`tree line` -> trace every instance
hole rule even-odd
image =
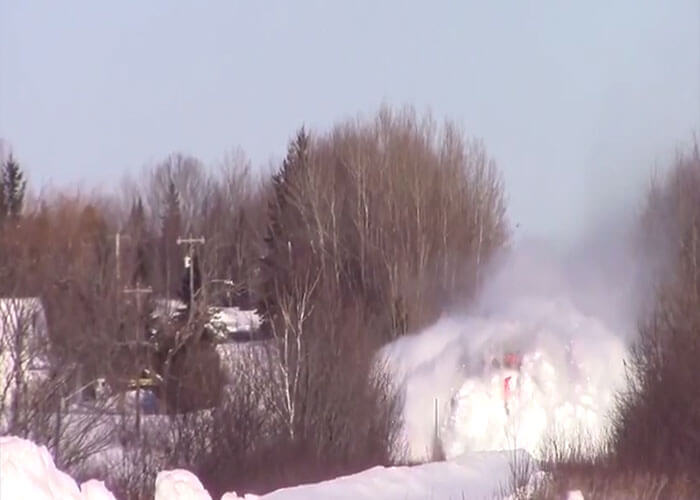
[[[239,438],[184,465],[200,470],[215,491],[263,480],[261,462],[265,464],[267,486],[304,477],[312,479],[391,461],[398,424],[399,395],[374,367],[374,354],[383,344],[431,323],[448,305],[471,300],[484,278],[482,269],[509,240],[502,179],[481,141],[466,138],[451,122],[441,124],[410,109],[383,108],[372,118],[345,121],[322,133],[299,128],[279,169],[268,176],[255,172],[241,151],[229,156],[222,164],[210,169],[195,158],[176,153],[143,171],[136,180],[127,178],[115,192],[90,193],[46,190],[25,195],[21,169],[14,159],[5,162],[7,216],[0,233],[0,291],[4,297],[39,296],[46,308],[52,365],[71,372],[62,377],[65,393],[101,376],[120,388],[146,364],[165,379],[169,414],[182,422],[187,409],[214,407],[231,417],[202,426],[222,435],[227,427],[239,429]],[[202,303],[256,309],[264,320],[261,334],[269,347],[253,360],[259,376],[241,368],[234,393],[221,387],[221,367],[203,336],[206,313]],[[190,322],[166,326],[174,330],[159,343],[158,351],[147,344],[156,299],[189,299],[189,293],[198,298]],[[192,291],[183,264],[186,251],[177,238],[204,237],[192,258],[197,272],[197,288]],[[123,293],[139,287],[150,290],[138,308],[136,296]],[[244,451],[238,442],[245,433],[251,439]],[[223,474],[234,461],[239,474]]]
[[[68,394],[100,376],[120,391],[146,365],[164,379],[166,412],[171,417],[175,443],[158,467],[184,466],[199,473],[211,492],[263,490],[392,462],[398,442],[400,395],[374,362],[380,346],[432,323],[444,310],[471,302],[486,278],[487,265],[509,245],[509,234],[503,181],[482,142],[468,138],[453,124],[418,115],[414,110],[383,108],[371,118],[344,120],[325,132],[300,128],[291,138],[285,158],[272,173],[256,171],[240,150],[213,167],[185,154],[174,153],[108,193],[27,189],[21,165],[13,155],[3,160],[0,196],[0,294],[5,297],[40,297],[45,308],[50,338],[46,353],[56,371],[49,393]],[[698,248],[700,164],[697,146],[677,159],[667,176],[652,184],[641,220],[639,248],[662,249],[654,305],[640,320],[640,333],[630,370],[631,390],[621,396],[613,439],[614,457],[636,466],[697,464],[697,390],[692,371],[698,352]],[[208,305],[225,305],[257,310],[262,319],[263,348],[233,357],[234,386],[223,387],[222,362],[205,336]],[[187,305],[192,297],[194,306],[183,322],[152,323],[157,300],[180,299]],[[146,495],[131,476],[111,485],[127,499]],[[28,411],[7,431],[27,434],[35,412]],[[178,238],[203,237],[192,256]],[[196,276],[194,288],[182,263],[187,254]],[[42,398],[48,413],[55,412],[55,396]],[[124,291],[146,288],[142,308],[137,295]],[[45,440],[55,452],[58,441]],[[193,410],[214,409],[205,416]],[[164,330],[154,342],[152,331]]]

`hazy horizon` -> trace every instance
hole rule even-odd
[[[481,138],[503,173],[509,202],[509,218],[520,234],[557,241],[570,240],[581,228],[622,207],[631,207],[653,167],[662,165],[700,129],[700,4],[690,0],[671,2],[598,2],[565,6],[539,2],[503,5],[483,2],[344,2],[211,2],[205,7],[180,1],[109,5],[78,1],[17,3],[0,0],[0,136],[12,149],[34,184],[108,186],[175,151],[193,155],[211,165],[239,146],[258,168],[282,157],[293,131],[302,124],[323,132],[336,121],[361,114],[368,117],[383,103],[432,111],[436,119],[453,118],[469,136]]]

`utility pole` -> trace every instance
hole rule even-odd
[[[121,234],[118,230],[115,235],[115,261],[116,271],[115,269],[117,283],[119,286],[120,280],[120,238]]]
[[[114,236],[115,242],[115,270],[117,285],[118,286],[120,285],[121,273],[121,265],[120,261],[121,247],[121,238],[131,239],[131,236],[127,234],[123,234],[119,231],[117,231]]]
[[[194,311],[194,269],[193,263],[194,249],[194,245],[199,244],[205,244],[205,237],[192,238],[191,236],[187,238],[178,237],[176,241],[178,245],[188,245],[188,252],[185,261],[185,267],[189,267],[189,280],[190,290],[189,318],[191,322]]]
[[[118,229],[113,237],[115,242],[115,299],[114,304],[117,322],[121,322],[122,317],[121,306],[121,301],[119,295],[121,291],[123,293],[121,281],[121,239],[126,238],[131,239],[130,235],[122,234]],[[121,415],[121,419],[122,429],[125,425],[124,410],[124,394],[120,392],[119,399],[119,403]]]
[[[140,384],[141,374],[139,348],[141,341],[140,319],[141,317],[141,296],[152,293],[152,287],[141,287],[138,281],[134,288],[125,288],[122,293],[135,295],[137,310],[137,318],[135,324],[135,338],[137,353],[137,362],[139,367],[139,371],[137,375],[136,392],[136,428],[139,438],[140,436],[140,418],[141,414],[140,405]]]

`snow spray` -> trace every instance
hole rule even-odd
[[[559,273],[553,259],[545,260],[521,253],[512,256],[500,269],[475,305],[467,312],[448,314],[421,332],[401,338],[385,347],[381,353],[391,368],[394,379],[404,392],[403,442],[410,461],[430,460],[434,452],[437,426],[443,453],[448,460],[470,451],[525,449],[536,457],[543,457],[549,441],[555,440],[558,447],[575,446],[579,452],[594,452],[604,445],[616,394],[625,384],[624,362],[632,325],[628,294],[622,279],[611,285],[609,275],[593,286],[591,280],[584,286],[571,283],[570,276],[581,276],[581,271]],[[439,412],[434,411],[435,399],[439,402]]]

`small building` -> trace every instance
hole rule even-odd
[[[47,323],[44,308],[39,298],[33,297],[25,298],[8,297],[0,299],[0,430],[5,428],[16,412],[22,412],[26,401],[34,388],[49,378],[50,366],[48,353],[49,341]]]

